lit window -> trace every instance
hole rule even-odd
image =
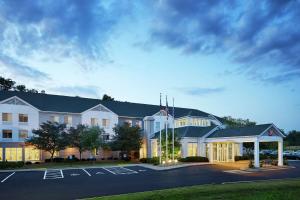
[[[188,156],[197,156],[197,143],[188,143]]]
[[[50,115],[50,120],[51,122],[55,122],[59,123],[59,116],[53,116],[55,115],[51,116]]]
[[[25,148],[25,161],[39,161],[40,159],[40,150],[32,148]]]
[[[125,123],[128,123],[131,128],[132,124],[132,120],[125,120],[124,124]]]
[[[12,137],[12,130],[2,130],[2,138],[4,138],[11,139]]]
[[[28,115],[26,114],[19,114],[19,122],[26,123],[28,122]]]
[[[135,125],[136,123],[136,126],[141,128],[142,126],[142,121],[138,120],[139,121],[136,121]]]
[[[0,148],[0,161],[3,161],[3,157],[2,159],[3,154],[3,150],[4,149]]]
[[[109,119],[102,119],[102,125],[104,128],[108,128],[109,126]]]
[[[5,148],[5,157],[7,161],[22,161],[22,148]]]
[[[96,118],[91,118],[91,126],[98,126],[98,119]]]
[[[5,122],[12,122],[12,113],[2,113],[2,121]]]
[[[72,116],[67,115],[65,116],[64,117],[64,124],[71,125],[72,123]]]
[[[28,130],[19,130],[19,138],[24,139],[28,138]]]

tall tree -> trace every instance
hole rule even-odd
[[[83,148],[90,151],[93,156],[95,157],[96,152],[101,146],[103,142],[102,139],[102,135],[104,134],[104,130],[96,126],[97,127],[93,127],[89,128],[84,132],[82,140],[83,144]]]
[[[256,122],[251,121],[248,119],[234,118],[230,116],[225,116],[227,117],[223,117],[224,123],[225,124],[230,128],[238,128],[247,126],[251,126],[256,125]]]
[[[115,135],[114,137],[114,141],[112,144],[112,149],[116,150],[120,150],[126,152],[128,153],[126,154],[130,154],[131,151],[139,151],[141,147],[142,143],[142,137],[141,130],[139,126],[131,126],[127,123],[125,123],[121,126],[119,125],[115,127],[114,128]]]
[[[23,92],[27,92],[26,86],[24,85],[17,85],[14,89],[17,91]]]
[[[80,161],[82,158],[82,152],[84,152],[86,150],[84,136],[85,138],[84,134],[88,131],[88,127],[84,125],[80,124],[76,126],[78,127],[71,127],[69,130],[69,135],[68,133],[69,141],[69,145],[78,149],[80,157]]]
[[[291,130],[285,139],[285,143],[286,141],[287,145],[292,146],[300,146],[300,131],[293,130],[292,132]]]
[[[115,101],[113,100],[115,99],[110,96],[106,94],[104,94],[102,98],[103,101]]]
[[[3,77],[0,76],[0,91],[3,90],[3,91],[7,91],[13,89],[14,85],[15,85],[15,81],[12,80],[8,78],[7,79]]]
[[[53,159],[54,153],[58,151],[62,150],[66,148],[68,144],[68,139],[67,134],[65,131],[65,125],[63,124],[59,124],[56,122],[49,122],[49,121],[42,124],[39,129],[31,131],[33,132],[33,136],[30,138],[26,140],[26,143],[33,146],[38,149],[43,150],[50,153],[51,157],[51,162]]]
[[[176,129],[174,132],[174,157],[177,157],[178,153],[180,149],[180,139],[178,135],[178,131]],[[172,129],[168,129],[168,143],[167,141],[168,147],[168,158],[172,158],[173,149],[172,151],[173,146],[172,135]],[[164,130],[162,130],[162,157],[165,158],[166,154],[165,150],[166,148],[166,131]]]

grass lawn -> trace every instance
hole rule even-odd
[[[176,200],[199,200],[210,200],[214,199],[225,200],[279,200],[295,200],[300,199],[300,179],[284,180],[261,181],[253,183],[238,183],[234,184],[214,185],[207,185],[186,187],[146,192],[128,194],[111,196],[92,198],[92,200],[163,200],[167,199]]]

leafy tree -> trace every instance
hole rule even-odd
[[[17,85],[15,88],[16,91],[25,92],[27,92],[26,86],[24,85]]]
[[[5,79],[5,78],[0,76],[0,91],[3,90],[3,91],[7,91],[13,89],[14,85],[15,85],[15,81],[12,80],[8,78],[9,79]]]
[[[224,124],[225,124],[230,128],[238,128],[248,126],[252,126],[256,125],[256,122],[250,121],[249,119],[245,119],[237,118],[239,119],[233,118],[230,116],[225,116],[224,118],[223,116]]]
[[[286,142],[288,146],[300,146],[300,131],[293,130],[292,132],[291,130],[285,139],[285,143]]]
[[[178,131],[176,129],[174,132],[174,157],[176,158],[180,149],[180,139],[178,135]],[[173,149],[172,136],[172,129],[168,129],[168,143],[167,141],[168,149],[168,158],[172,158]],[[162,157],[165,158],[166,154],[166,150],[165,152],[166,146],[166,131],[164,130],[162,130]],[[158,139],[158,146],[159,144],[159,137]]]
[[[80,161],[82,158],[82,152],[84,152],[86,150],[84,136],[85,138],[84,133],[85,135],[88,130],[88,127],[84,125],[80,124],[76,126],[78,127],[71,127],[69,130],[69,135],[68,133],[69,141],[69,145],[78,149],[80,156]]]
[[[104,94],[102,98],[103,101],[115,101],[113,100],[115,99],[110,96],[106,94]]]
[[[139,151],[141,147],[142,143],[142,137],[141,130],[139,126],[130,126],[130,124],[129,123],[125,123],[122,125],[115,126],[113,130],[115,131],[114,141],[111,145],[113,150],[119,150],[125,152],[127,152],[127,154],[130,154],[131,151]]]
[[[102,135],[105,133],[103,129],[100,129],[100,128],[96,126],[97,127],[93,127],[89,128],[86,130],[84,132],[82,140],[83,144],[83,148],[90,151],[91,152],[94,157],[97,150],[98,150],[103,143],[102,139]]]
[[[67,134],[65,131],[65,125],[63,124],[59,124],[56,122],[49,122],[49,121],[42,124],[39,129],[33,131],[34,136],[26,140],[26,143],[33,146],[38,149],[43,150],[50,153],[51,157],[51,160],[53,160],[54,153],[58,151],[62,150],[66,148],[68,144],[68,139]]]

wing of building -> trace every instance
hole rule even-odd
[[[29,93],[9,91],[0,91],[0,160],[15,161],[39,161],[49,157],[45,152],[41,152],[30,147],[25,146],[24,141],[27,138],[32,136],[32,130],[39,128],[40,124],[47,121],[51,121],[65,124],[69,127],[79,124],[84,124],[90,126],[99,126],[105,130],[103,137],[107,141],[112,140],[114,135],[113,128],[117,125],[121,125],[126,122],[133,126],[140,126],[143,130],[145,141],[140,152],[140,157],[151,157],[158,156],[158,132],[164,128],[167,116],[160,116],[160,106],[146,104],[115,101],[104,101],[97,99],[56,95],[37,93]],[[245,129],[234,129],[236,130],[225,129],[222,123],[222,119],[214,115],[196,109],[182,108],[175,107],[174,124],[172,115],[168,115],[168,128],[174,128],[180,137],[181,148],[180,157],[195,156],[202,156],[209,157],[211,162],[228,161],[232,161],[235,155],[241,155],[242,143],[249,141],[254,142],[259,138],[265,137],[263,141],[272,140],[281,142],[284,135],[272,124],[263,125]],[[57,156],[64,157],[78,154],[76,149],[69,148],[65,150],[57,153]],[[108,154],[99,149],[97,158],[102,159],[113,156],[113,152]],[[274,135],[264,135],[269,129],[273,131]],[[88,152],[82,156],[89,157]]]

